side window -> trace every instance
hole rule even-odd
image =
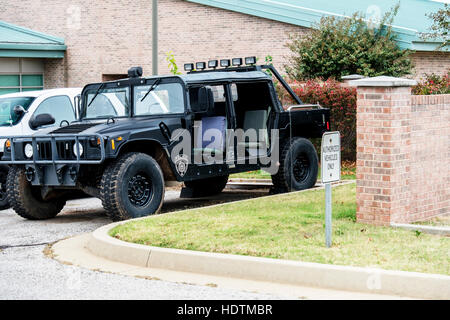
[[[75,120],[75,116],[73,107],[71,102],[68,96],[57,96],[48,98],[41,103],[38,107],[33,116],[36,116],[40,114],[46,114],[44,113],[51,114],[55,119],[55,126],[59,126],[61,122],[65,120],[69,122],[69,123]]]

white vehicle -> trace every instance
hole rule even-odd
[[[77,116],[77,111],[74,105],[74,98],[81,93],[82,88],[66,88],[62,89],[56,89],[22,92],[0,95],[0,136],[18,136],[31,135],[42,129],[64,125],[76,120]],[[0,165],[0,210],[10,208],[7,200],[5,183],[9,167],[6,165]],[[0,140],[0,159],[3,155],[5,140]]]

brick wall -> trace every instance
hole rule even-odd
[[[430,96],[412,96],[410,85],[400,85],[391,79],[385,80],[386,86],[380,86],[380,77],[352,82],[358,86],[357,119],[357,218],[359,222],[381,225],[388,225],[392,223],[406,223],[426,219],[436,215],[450,213],[450,148],[450,128],[448,124],[450,120],[450,95]],[[403,80],[404,84],[408,84],[407,80]],[[372,87],[370,83],[377,83]]]
[[[446,95],[428,96],[412,96],[411,103],[411,149],[410,188],[411,196],[410,210],[406,220],[411,221],[423,220],[429,217],[450,212],[450,94]]]
[[[47,89],[66,87],[68,86],[67,78],[67,70],[66,59],[45,59],[44,70],[44,87]]]
[[[414,78],[418,80],[422,79],[426,74],[433,74],[444,75],[450,71],[450,52],[437,52],[439,51],[432,52],[428,52],[418,51],[410,55],[415,66],[414,73]]]
[[[61,0],[0,0],[0,20],[64,38],[68,48],[65,59],[53,60],[47,62],[46,87],[75,86],[82,86],[87,83],[102,81],[102,75],[124,74],[130,66],[141,65],[144,69],[144,75],[150,75],[152,66],[151,0],[123,0],[110,2],[100,1],[74,0],[69,1]],[[270,20],[179,0],[159,0],[159,74],[167,74],[169,70],[164,55],[169,51],[173,51],[180,68],[186,62],[228,57],[240,57],[255,55],[262,59],[267,55],[273,56],[275,66],[282,71],[290,51],[285,47],[289,33],[307,33],[308,29]],[[450,54],[428,53],[413,53],[419,75],[430,71],[441,72],[450,67]]]

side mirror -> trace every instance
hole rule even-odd
[[[212,109],[214,104],[214,98],[213,93],[211,89],[206,87],[200,87],[198,93],[198,102],[191,105],[192,111],[195,113],[205,113]]]
[[[18,117],[19,116],[24,114],[28,112],[24,109],[24,107],[20,105],[16,105],[13,109],[14,115],[15,113]]]
[[[30,120],[29,124],[32,129],[36,129],[42,126],[49,125],[51,125],[55,123],[55,119],[52,115],[43,113],[45,114],[40,114],[34,117]]]

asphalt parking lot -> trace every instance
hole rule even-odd
[[[27,221],[16,215],[13,210],[0,211],[0,299],[221,299],[268,299],[291,298],[278,296],[240,291],[235,291],[205,286],[200,286],[156,280],[142,279],[94,271],[60,263],[47,256],[45,252],[47,245],[62,239],[90,232],[101,226],[111,222],[106,216],[99,200],[94,198],[69,201],[64,210],[55,219],[44,221]],[[269,192],[257,190],[245,192],[233,190],[227,190],[217,198],[211,199],[180,199],[178,190],[166,190],[165,204],[162,209],[163,213],[195,207],[265,195]]]

